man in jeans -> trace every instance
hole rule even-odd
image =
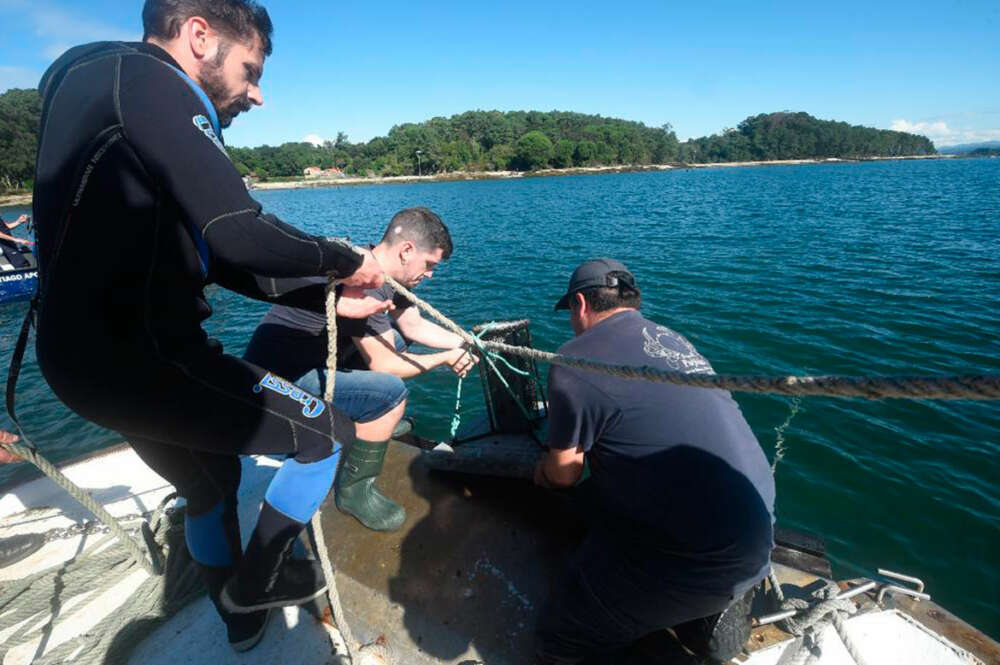
[[[387,285],[366,291],[366,298],[384,304],[381,310],[364,318],[348,318],[338,311],[338,366],[334,404],[355,422],[357,441],[348,448],[335,485],[336,506],[373,530],[395,531],[405,522],[405,510],[379,492],[374,483],[382,465],[390,437],[404,413],[408,391],[403,380],[445,364],[462,377],[478,361],[462,348],[462,338],[423,318],[419,311]],[[309,393],[324,394],[328,348],[327,324],[325,316],[306,310],[276,304],[263,318],[249,343],[244,359],[295,382]],[[453,245],[449,231],[437,215],[427,208],[406,208],[392,217],[380,243],[371,249],[386,273],[408,288],[415,288],[423,279],[430,278],[438,264],[451,256]],[[425,355],[406,352],[405,339],[444,351]]]
[[[549,377],[549,451],[535,467],[536,485],[567,489],[582,480],[585,459],[592,475],[578,490],[590,499],[586,507],[591,529],[541,616],[535,662],[539,665],[576,664],[622,649],[649,633],[672,627],[679,635],[700,632],[705,644],[721,613],[741,599],[767,574],[772,540],[774,485],[764,454],[729,392],[633,380],[553,365]],[[623,264],[610,258],[584,262],[572,275],[567,291],[555,309],[568,309],[575,338],[559,348],[560,354],[617,365],[642,366],[692,373],[713,373],[711,366],[683,336],[640,315],[641,295],[633,276]],[[723,659],[733,655],[708,652],[708,656]]]

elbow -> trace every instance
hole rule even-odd
[[[553,488],[562,489],[567,489],[576,485],[582,476],[583,468],[582,464],[578,466],[576,465],[555,468],[549,467],[546,471],[546,476],[549,483]]]
[[[368,363],[368,367],[370,371],[394,375],[398,375],[399,373],[394,363],[381,358],[371,358]]]
[[[548,479],[553,488],[560,489],[569,489],[575,485],[580,478],[561,478],[557,477]]]
[[[369,370],[374,372],[391,373],[388,369],[387,364],[376,358],[370,358],[367,363]]]

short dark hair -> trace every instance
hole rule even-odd
[[[629,274],[615,271],[608,274],[619,278],[617,287],[598,287],[590,288],[579,291],[584,296],[589,308],[596,312],[600,312],[622,307],[641,309],[641,293]],[[621,278],[628,274],[628,280]],[[574,299],[569,300],[572,307]]]
[[[414,207],[399,211],[392,218],[383,236],[382,241],[390,246],[397,244],[400,240],[410,240],[423,251],[430,251],[440,248],[442,252],[442,259],[447,260],[453,252],[453,245],[449,230],[436,213],[425,207]]]
[[[228,38],[246,44],[251,43],[255,35],[259,38],[261,51],[266,57],[272,54],[272,41],[273,25],[266,9],[254,0],[146,0],[142,14],[145,41],[152,37],[165,40],[177,38],[184,22],[194,16],[203,17],[213,29]]]

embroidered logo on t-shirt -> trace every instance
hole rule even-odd
[[[663,359],[676,370],[694,374],[713,374],[714,371],[706,359],[702,357],[688,341],[664,326],[657,326],[651,335],[647,326],[643,328],[644,345],[643,349],[646,354],[653,358]],[[679,348],[677,350],[669,347],[662,342],[663,338],[667,339],[670,346]]]

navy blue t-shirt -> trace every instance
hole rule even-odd
[[[766,574],[771,546],[775,485],[763,452],[729,391],[686,387],[617,377],[553,365],[549,375],[549,437],[552,448],[583,447],[608,526],[641,547],[653,547],[665,560],[664,576],[677,576],[678,584],[715,590],[743,590]],[[629,310],[611,316],[559,348],[561,354],[618,364],[692,373],[713,373],[712,367],[683,336],[642,316],[637,310]]]
[[[393,328],[389,313],[381,312],[363,319],[353,319],[337,316],[338,345],[338,369],[368,369],[358,350],[354,346],[353,339],[379,335]],[[270,324],[313,335],[326,335],[327,324],[325,315],[308,310],[280,305],[274,305],[261,321],[261,325]],[[412,303],[396,293],[388,283],[379,288],[366,290],[366,294],[380,301],[384,301],[392,299],[398,312],[410,307]],[[326,362],[325,351],[321,358],[317,357],[315,367],[324,367]],[[288,342],[294,345],[294,335]],[[315,347],[319,349],[325,348],[325,344]],[[320,282],[324,282],[326,278],[317,278]]]

